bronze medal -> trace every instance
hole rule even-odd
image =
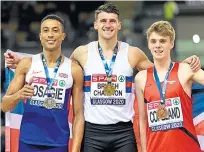
[[[46,98],[44,102],[43,106],[48,109],[52,109],[56,107],[56,103],[54,99],[52,98]]]
[[[115,88],[113,84],[106,84],[104,87],[104,94],[107,96],[112,96],[114,94],[115,90]]]
[[[156,112],[156,114],[159,119],[163,119],[168,118],[168,112],[165,106],[166,105],[160,104]]]

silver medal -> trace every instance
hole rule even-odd
[[[48,109],[52,109],[56,107],[56,103],[54,99],[52,98],[46,98],[44,102],[43,106]]]

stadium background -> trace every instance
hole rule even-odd
[[[8,49],[10,49],[16,52],[20,52],[34,54],[41,52],[41,46],[38,35],[40,28],[40,22],[42,18],[48,14],[53,13],[57,14],[65,19],[66,23],[66,32],[67,36],[63,44],[63,54],[68,57],[77,46],[82,45],[94,40],[97,40],[97,33],[93,30],[94,10],[106,1],[59,1],[61,2],[49,1],[1,1],[1,97],[5,92],[5,73],[3,53]],[[176,36],[175,47],[172,54],[172,59],[175,61],[181,61],[187,57],[194,54],[200,57],[200,58],[203,69],[204,67],[204,1],[189,1],[130,1],[126,2],[118,1],[112,1],[117,5],[120,10],[120,17],[123,23],[123,27],[119,34],[119,39],[128,43],[133,46],[136,46],[143,50],[151,60],[149,49],[147,47],[146,37],[145,33],[147,28],[155,21],[160,20],[167,20],[171,22],[176,31]],[[1,146],[3,152],[4,150],[4,113],[1,111],[1,137],[2,141]]]

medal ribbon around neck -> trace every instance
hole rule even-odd
[[[103,54],[103,51],[99,43],[98,44],[98,48],[100,56],[104,66],[107,77],[107,80],[108,84],[111,84],[112,78],[113,66],[115,62],[118,50],[118,42],[117,42],[115,47],[114,50],[112,58],[110,64],[110,66],[108,66],[107,61],[106,62],[105,58]]]
[[[160,94],[161,100],[161,104],[163,104],[164,106],[165,102],[166,88],[169,75],[171,70],[173,66],[173,63],[171,62],[168,69],[167,73],[166,73],[163,85],[163,86],[162,88],[160,82],[155,66],[154,69],[154,75],[157,86],[158,89]]]
[[[54,77],[52,78],[50,78],[48,68],[47,62],[44,56],[44,54],[42,54],[42,61],[43,63],[46,76],[47,86],[48,84],[48,90],[51,90],[51,88],[53,84],[57,74],[57,72],[59,68],[61,62],[62,56],[61,54],[60,56],[57,60],[57,62],[54,68],[54,72],[53,70],[54,73]],[[48,93],[48,97],[50,97],[53,95],[50,93]]]

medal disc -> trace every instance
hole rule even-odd
[[[164,119],[168,117],[168,112],[165,106],[166,105],[159,105],[158,110],[157,108],[156,114],[159,119]]]
[[[110,96],[114,94],[115,90],[115,89],[114,85],[110,84],[106,84],[104,87],[104,94],[108,96]]]
[[[56,103],[54,99],[52,98],[46,98],[44,102],[43,106],[48,109],[53,109],[55,107]]]

